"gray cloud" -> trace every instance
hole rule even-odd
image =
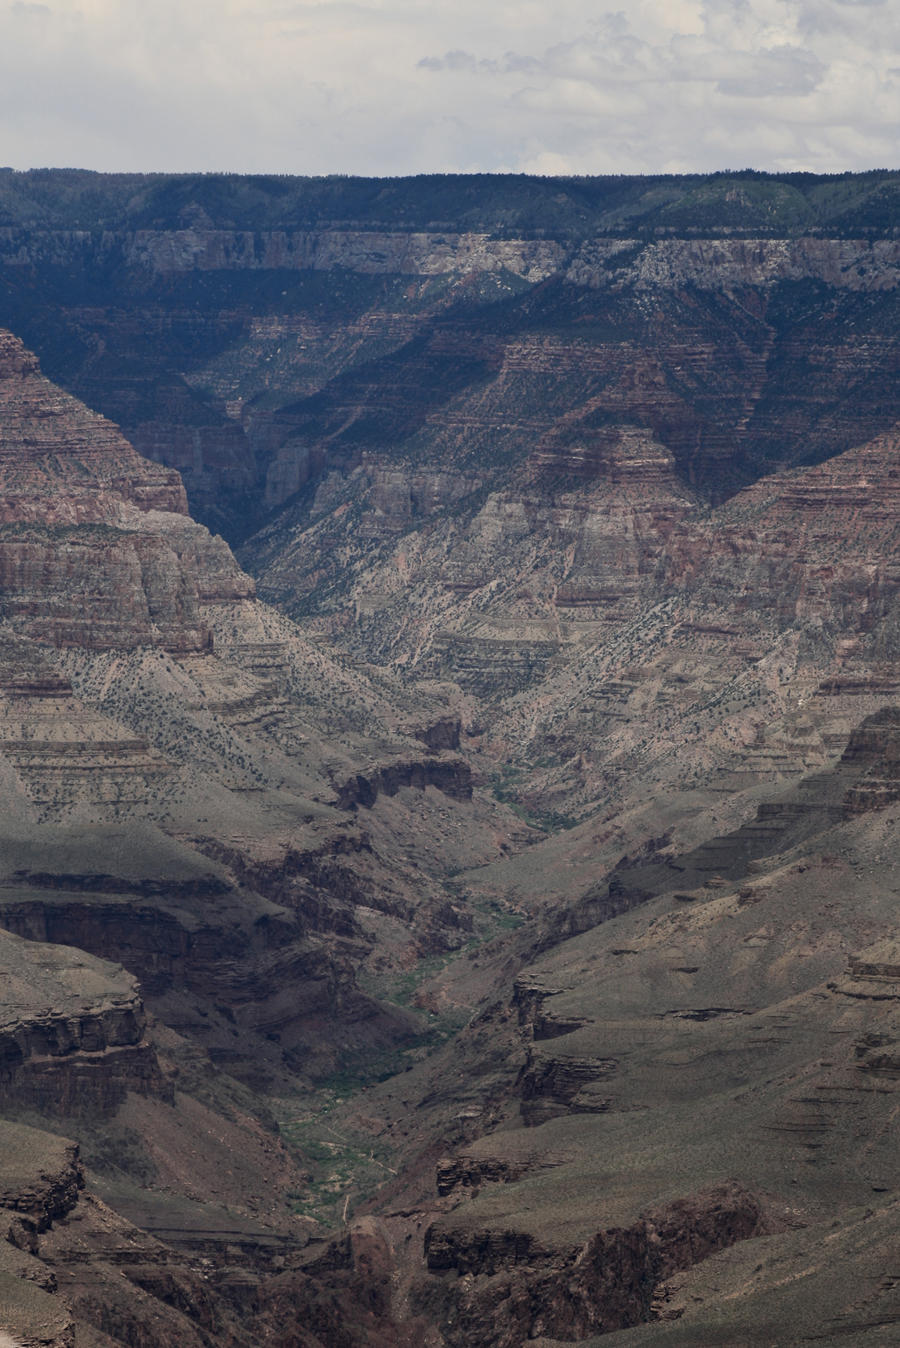
[[[784,47],[760,53],[747,59],[745,73],[727,76],[718,81],[716,87],[720,93],[734,97],[766,98],[772,96],[804,97],[814,91],[822,81],[827,68],[813,53],[795,47]]]
[[[404,0],[168,0],[125,4],[120,0],[52,0],[52,22],[25,21],[49,16],[50,6],[19,2],[0,6],[0,164],[69,164],[108,169],[398,173],[436,171],[645,172],[744,166],[836,170],[897,161],[896,69],[900,66],[900,5],[867,0],[630,0],[606,11],[591,0],[529,0],[528,5],[459,0],[451,7]]]
[[[477,69],[479,64],[471,53],[460,50],[455,50],[446,53],[442,58],[429,57],[423,58],[418,62],[419,67],[435,71],[446,70],[451,71],[468,70],[473,71]]]

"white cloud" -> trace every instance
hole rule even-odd
[[[109,169],[393,173],[476,169],[585,172],[669,171],[745,166],[826,171],[888,164],[896,160],[898,106],[895,70],[900,64],[900,3],[872,0],[612,0],[607,12],[589,0],[459,0],[453,7],[420,0],[65,0],[47,5],[19,0],[0,9],[0,162],[19,166],[66,164]]]

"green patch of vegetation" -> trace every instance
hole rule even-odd
[[[82,170],[41,169],[22,172],[4,168],[0,172],[0,224],[89,230],[99,239],[101,230],[183,228],[199,219],[209,227],[243,230],[305,229],[328,221],[361,231],[379,229],[486,231],[496,237],[549,236],[582,237],[600,232],[631,231],[658,221],[680,225],[682,213],[709,229],[733,224],[786,229],[854,220],[854,213],[881,213],[889,223],[899,175],[887,170],[827,175],[804,173],[769,174],[751,169],[707,174],[535,178],[521,174],[438,174],[393,178],[368,178],[333,175],[315,178],[280,175],[197,174],[100,174]],[[259,255],[260,240],[252,241]]]
[[[392,984],[386,993],[385,999],[403,1007],[411,1007],[417,992],[423,983],[443,970],[458,955],[456,951],[433,956],[420,961],[413,967],[393,977]]]
[[[523,770],[513,765],[504,765],[494,779],[492,786],[492,793],[497,800],[506,805],[529,826],[549,834],[564,831],[575,826],[579,821],[576,817],[562,812],[552,810],[538,811],[529,808],[520,798],[518,787],[524,776]]]
[[[448,1043],[469,1020],[468,1007],[450,1007],[438,1013],[421,1010],[417,1003],[421,989],[456,960],[505,931],[515,929],[526,919],[519,913],[496,899],[473,899],[468,902],[475,919],[475,934],[463,947],[424,958],[412,968],[388,975],[360,975],[361,987],[382,1002],[420,1014],[422,1030],[402,1044],[375,1051],[368,1049],[345,1055],[335,1073],[318,1081],[316,1090],[300,1115],[287,1103],[276,1114],[281,1135],[311,1174],[309,1189],[302,1194],[289,1195],[294,1212],[330,1226],[347,1219],[357,1205],[373,1194],[392,1174],[389,1148],[334,1119],[340,1108],[369,1087],[395,1077]]]
[[[293,1212],[331,1227],[347,1219],[357,1205],[373,1194],[394,1172],[388,1162],[389,1150],[375,1140],[343,1127],[334,1128],[325,1115],[317,1114],[305,1117],[287,1116],[280,1120],[281,1134],[288,1146],[298,1153],[311,1175],[309,1186],[304,1193],[292,1192],[289,1196]]]

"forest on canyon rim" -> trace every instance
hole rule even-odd
[[[896,1091],[900,1066],[899,820],[900,816],[900,174],[320,179],[0,172],[0,1332],[44,1348],[513,1348],[523,1345],[891,1345],[899,1333]]]

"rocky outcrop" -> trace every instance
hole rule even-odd
[[[144,512],[155,510],[187,515],[187,500],[177,472],[142,460],[108,420],[92,412],[42,376],[37,358],[10,332],[0,331],[0,403],[3,413],[3,437],[0,449],[0,522],[63,526],[81,523],[114,524],[123,518],[125,503]]]
[[[455,1193],[459,1197],[459,1190],[470,1190],[476,1192],[485,1184],[511,1182],[521,1177],[531,1166],[511,1163],[499,1157],[470,1157],[463,1154],[441,1160],[436,1167],[436,1184],[438,1195],[444,1197]]]
[[[686,1268],[735,1243],[767,1232],[767,1222],[759,1199],[739,1184],[730,1182],[646,1212],[632,1225],[600,1230],[579,1248],[551,1250],[523,1233],[472,1229],[439,1223],[428,1232],[425,1243],[429,1270],[436,1274],[456,1273],[460,1280],[451,1293],[452,1311],[443,1331],[449,1344],[488,1343],[514,1348],[536,1337],[581,1339],[649,1321],[655,1285],[677,1269]]]
[[[75,1208],[85,1182],[77,1145],[65,1138],[0,1119],[0,1316],[0,1343],[11,1348],[74,1348],[75,1325],[70,1309],[56,1293],[57,1281],[51,1268],[38,1258],[41,1237],[56,1223],[64,1220]]]
[[[891,290],[900,282],[900,251],[895,240],[788,238],[748,238],[734,239],[667,239],[646,243],[621,240],[618,257],[602,242],[585,244],[568,265],[567,277],[577,284],[599,287],[632,283],[641,288],[677,288],[688,285],[726,290],[734,286],[771,286],[780,282],[800,282],[814,279],[839,289],[870,291]]]
[[[459,750],[461,726],[459,717],[448,716],[442,717],[427,725],[418,727],[413,730],[415,737],[423,743],[431,752],[438,752],[444,750]]]
[[[2,1023],[0,1027],[0,1104],[66,1116],[113,1113],[129,1090],[171,1097],[171,1087],[162,1074],[154,1052],[144,1038],[145,1016],[136,981],[121,969],[64,946],[27,943],[5,932],[0,933],[0,961],[4,966],[2,974]]]
[[[71,684],[49,663],[44,652],[32,641],[17,639],[5,629],[0,636],[0,754],[15,774],[16,781],[41,813],[50,815],[75,806],[118,810],[145,804],[154,786],[170,774],[172,765],[141,736],[89,708],[75,697]],[[73,618],[70,593],[65,598],[67,621],[74,627],[80,626],[80,617]]]
[[[864,774],[848,791],[844,801],[844,810],[850,814],[881,809],[900,799],[900,707],[888,707],[868,719],[852,733],[842,761],[855,764],[861,762],[866,765]]]
[[[685,529],[671,539],[666,554],[665,584],[668,589],[715,593],[720,607],[730,606],[746,620],[750,614],[765,612],[784,622],[799,620],[807,624],[846,623],[853,634],[871,632],[888,611],[900,578],[894,563],[900,483],[897,467],[900,438],[892,431],[858,447],[849,449],[818,467],[773,475],[746,489],[717,514],[714,528]]]
[[[64,1138],[5,1120],[0,1120],[0,1135],[3,1143],[0,1170],[0,1206],[7,1214],[15,1212],[26,1224],[26,1229],[38,1235],[72,1211],[84,1186],[84,1176],[77,1145]]]
[[[345,910],[340,926],[332,897],[296,915],[250,891],[211,884],[159,890],[134,885],[132,894],[116,877],[53,876],[53,886],[42,887],[40,876],[24,876],[0,888],[0,927],[27,941],[15,943],[39,964],[46,942],[64,942],[99,958],[120,960],[130,972],[125,981],[135,990],[133,1011],[119,1023],[92,1011],[82,1020],[49,1013],[49,1021],[9,1027],[6,1094],[10,1100],[29,1099],[66,1114],[83,1107],[113,1111],[126,1089],[170,1093],[141,1037],[143,1011],[136,990],[136,975],[151,1008],[169,1024],[199,1040],[216,1062],[262,1089],[289,1070],[330,1071],[341,1030],[323,1034],[320,1023],[323,1007],[340,1004],[345,1027],[356,1021],[375,1037],[409,1034],[401,1015],[394,1021],[356,988],[353,957],[361,935]],[[108,1078],[92,1087],[89,1067],[98,1062]]]
[[[188,519],[186,497],[178,474],[140,458],[113,425],[55,387],[40,374],[36,360],[10,333],[0,333],[0,410],[4,422],[0,459],[0,615],[18,632],[57,647],[78,646],[93,649],[155,645],[182,652],[208,649],[212,640],[201,613],[202,603],[244,598],[253,593],[253,583],[239,572],[227,547]]]
[[[370,809],[380,795],[395,796],[400,789],[406,787],[423,790],[431,786],[454,799],[467,801],[472,795],[472,783],[471,768],[464,760],[456,758],[430,758],[417,762],[397,762],[384,765],[369,773],[358,773],[338,789],[338,803],[341,809],[352,809],[359,805]]]
[[[522,1119],[526,1126],[536,1126],[548,1119],[567,1113],[602,1113],[610,1106],[601,1084],[615,1074],[619,1065],[616,1059],[580,1058],[561,1054],[557,1056],[545,1051],[540,1053],[532,1052],[518,1082]]]
[[[871,996],[888,1000],[900,1000],[900,947],[896,938],[890,937],[850,957],[848,973],[849,978],[856,987],[851,988],[844,984],[843,990],[862,997]],[[885,986],[866,987],[870,984]]]
[[[462,689],[481,698],[490,698],[515,692],[528,687],[544,675],[560,648],[557,642],[475,636],[464,633],[441,632],[436,635],[432,648],[429,671],[436,676],[452,678]]]
[[[497,240],[484,233],[327,230],[307,231],[243,232],[194,228],[177,231],[139,231],[119,242],[127,262],[163,274],[248,268],[254,270],[333,270],[338,267],[365,274],[432,276],[465,272],[508,272],[532,282],[544,280],[557,270],[565,252],[557,242],[519,239]]]

